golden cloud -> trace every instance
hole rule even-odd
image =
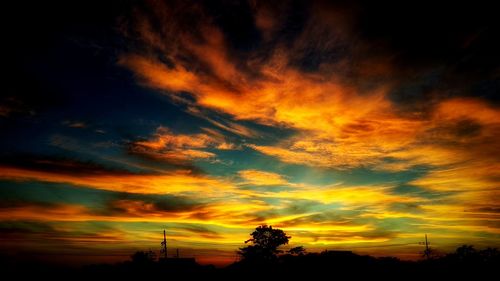
[[[239,176],[243,179],[245,184],[258,185],[256,186],[265,185],[289,185],[288,181],[281,175],[276,173],[260,171],[258,170],[243,170],[238,172]]]
[[[206,176],[193,175],[190,171],[177,171],[169,173],[148,175],[134,174],[115,175],[111,174],[102,174],[82,176],[61,174],[56,172],[50,172],[30,170],[10,167],[0,167],[0,178],[3,179],[24,181],[29,180],[58,183],[66,183],[78,186],[89,187],[97,189],[131,193],[154,194],[198,193],[202,193],[206,196],[219,192],[234,190],[234,185],[229,182],[224,180]]]

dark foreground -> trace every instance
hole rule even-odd
[[[20,263],[2,259],[2,276],[10,276],[9,280],[16,280],[48,278],[47,280],[100,280],[104,279],[113,280],[164,280],[169,279],[186,280],[312,280],[350,280],[354,279],[383,280],[497,280],[500,267],[500,256],[497,250],[490,251],[455,253],[440,257],[415,262],[405,261],[390,257],[386,258],[377,258],[357,255],[351,252],[327,251],[320,253],[313,253],[302,255],[285,255],[273,260],[240,261],[223,268],[199,265],[192,259],[172,259],[156,261],[148,260],[136,260],[110,265],[95,265],[76,268],[50,266],[40,263]]]

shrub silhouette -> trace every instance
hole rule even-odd
[[[463,260],[471,259],[476,257],[478,253],[474,246],[470,245],[462,245],[462,246],[457,248],[455,253],[458,258],[458,259]]]
[[[145,264],[152,263],[156,260],[156,256],[155,252],[151,251],[138,251],[131,255],[131,259],[133,263],[138,264]]]
[[[252,238],[244,242],[247,243],[251,243],[251,245],[241,248],[238,254],[242,256],[244,260],[249,261],[271,261],[276,260],[278,254],[283,252],[277,248],[282,245],[287,244],[291,237],[286,234],[283,230],[279,229],[273,229],[272,226],[263,225],[256,228],[254,232],[251,233]]]
[[[298,247],[294,247],[287,251],[289,254],[293,255],[297,255],[301,256],[305,254],[306,252],[305,248],[302,246],[296,246]]]

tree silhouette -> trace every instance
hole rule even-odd
[[[251,261],[268,261],[275,260],[278,254],[283,252],[277,248],[282,245],[287,244],[291,237],[286,235],[284,231],[280,229],[273,229],[272,226],[263,225],[256,228],[251,234],[252,238],[244,242],[247,243],[251,243],[251,245],[241,248],[238,254],[242,256],[244,260]]]
[[[136,263],[137,264],[143,264],[152,263],[156,260],[156,256],[155,252],[151,251],[138,251],[131,255],[132,262]]]
[[[474,258],[477,254],[477,252],[473,245],[463,245],[457,248],[455,253],[459,260],[466,260]]]
[[[303,255],[304,255],[306,251],[304,247],[302,246],[296,246],[298,247],[294,247],[287,251],[289,254],[302,256]]]
[[[499,249],[489,247],[479,252],[480,256],[481,256],[482,260],[488,262],[496,260],[500,260],[500,251],[497,250]]]

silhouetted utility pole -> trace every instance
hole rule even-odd
[[[164,238],[162,242],[161,243],[162,248],[160,252],[164,254],[164,258],[167,259],[167,248],[166,233],[164,229]]]
[[[430,243],[429,243],[427,238],[427,234],[425,234],[425,242],[421,242],[418,244],[425,245],[425,249],[423,255],[428,259],[430,258],[431,250],[429,247]]]

